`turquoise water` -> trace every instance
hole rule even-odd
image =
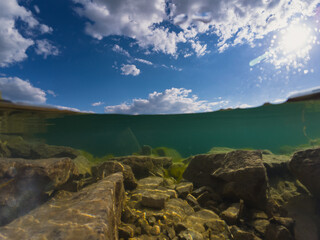
[[[136,116],[97,114],[85,114],[64,116],[48,119],[46,131],[36,135],[45,140],[48,144],[69,146],[87,151],[97,156],[101,156],[109,154],[118,155],[125,155],[138,152],[142,145],[149,145],[153,147],[164,147],[176,149],[184,157],[207,152],[213,147],[268,149],[275,153],[283,153],[289,146],[293,147],[305,144],[311,146],[320,136],[320,101],[307,101],[303,102],[287,103],[276,105],[266,105],[256,108],[228,110],[207,113],[170,115],[140,115]]]

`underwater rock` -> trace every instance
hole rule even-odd
[[[130,156],[120,157],[109,159],[111,160],[118,161],[123,164],[127,165],[131,167],[135,177],[139,179],[147,177],[151,175],[158,175],[162,176],[163,174],[163,168],[168,168],[172,163],[172,162],[171,158],[163,157],[138,156]]]
[[[62,146],[56,146],[44,144],[43,143],[37,144],[33,143],[33,144],[27,142],[20,137],[12,137],[10,138],[5,138],[4,144],[2,144],[5,148],[1,152],[4,158],[5,157],[17,158],[32,159],[58,158],[64,157],[68,157],[72,159],[76,158],[80,153],[80,152],[70,147]]]
[[[147,207],[159,209],[163,209],[165,206],[165,202],[171,197],[163,191],[157,190],[147,190],[141,193],[142,198],[141,202],[142,206]]]
[[[240,203],[235,203],[233,204],[220,214],[220,217],[227,222],[228,225],[235,225],[239,219],[240,213],[241,208]]]
[[[178,184],[175,189],[177,192],[179,197],[184,198],[190,193],[192,192],[193,188],[193,184],[190,182],[182,182]]]
[[[101,163],[103,164],[97,165],[92,167],[92,173],[93,177],[97,180],[102,179],[111,174],[118,172],[122,172],[124,177],[124,183],[125,189],[130,190],[132,190],[136,188],[137,184],[137,182],[130,166],[126,165],[124,165],[116,161],[109,161],[105,162]]]
[[[305,151],[301,151],[294,154],[289,164],[289,166],[291,171],[303,185],[305,185],[310,192],[317,198],[320,199],[320,148],[316,149],[310,149]]]
[[[134,237],[134,229],[135,229],[134,225],[130,224],[123,224],[122,222],[121,226],[119,226],[118,230],[119,234],[119,238],[124,238],[126,239]]]
[[[232,234],[234,240],[261,240],[261,239],[253,234],[253,233],[241,230],[240,228],[234,225],[232,226],[231,226],[230,230]]]
[[[68,157],[72,159],[73,159],[80,155],[80,152],[70,147],[62,146],[56,146],[44,144],[35,144],[37,145],[32,145],[31,150],[31,156],[29,157],[36,159],[53,158],[64,157]]]
[[[266,230],[265,239],[266,240],[291,240],[295,239],[293,237],[287,228],[281,225],[277,225],[277,224],[272,223],[270,224],[269,224]]]
[[[294,236],[296,240],[306,240],[304,239],[313,240],[320,240],[320,230],[319,232],[320,226],[319,205],[319,201],[313,197],[309,195],[300,195],[302,196],[297,196],[292,199],[284,206],[287,212],[287,217],[294,219]],[[281,221],[281,223],[277,217],[276,223],[285,226],[290,232],[291,230],[290,221]],[[270,222],[275,222],[272,218]]]
[[[52,191],[61,188],[77,172],[74,164],[70,158],[56,158],[37,160],[14,159],[8,158],[0,159],[0,225],[6,224],[17,217],[22,215],[46,201]]]
[[[266,170],[263,164],[261,152],[257,151],[245,151],[240,150],[222,154],[217,154],[197,155],[192,157],[189,165],[182,176],[188,180],[199,186],[209,186],[216,190],[224,197],[232,199],[243,199],[245,203],[251,206],[263,209],[265,208],[267,200],[267,177]]]
[[[188,229],[186,230],[185,230],[179,233],[179,240],[204,240],[203,235],[198,232],[194,230]]]
[[[150,156],[152,153],[152,147],[148,145],[143,145],[141,148],[141,149],[138,154],[141,155],[146,156]]]
[[[122,173],[115,173],[100,181],[87,187],[76,193],[62,191],[52,199],[38,208],[26,215],[15,220],[9,224],[0,228],[0,237],[4,239],[46,239],[50,240],[61,239],[71,240],[72,239],[82,240],[93,239],[118,239],[118,226],[120,223],[120,219],[124,198],[123,178]]]
[[[264,219],[257,219],[259,220],[254,220],[252,223],[252,225],[256,231],[262,235],[262,236],[266,236],[265,235],[268,225],[271,223],[268,220]]]
[[[268,177],[278,176],[282,176],[291,175],[288,165],[290,160],[290,157],[285,155],[277,155],[270,153],[266,154],[263,150],[262,155],[262,157],[263,163],[266,169]]]
[[[152,176],[148,177],[138,180],[138,184],[141,189],[142,187],[145,188],[155,189],[160,186],[163,185],[164,181],[165,180],[161,177]]]

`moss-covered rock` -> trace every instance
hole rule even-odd
[[[182,162],[174,162],[168,169],[168,174],[171,178],[172,177],[178,181],[180,181],[182,178],[184,172],[187,166],[187,165]]]

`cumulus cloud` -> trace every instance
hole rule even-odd
[[[0,90],[2,93],[2,98],[10,100],[14,102],[21,102],[37,104],[42,104],[46,102],[46,95],[45,91],[39,88],[35,87],[28,81],[23,80],[17,77],[4,77],[0,78]]]
[[[93,103],[90,105],[95,106],[100,106],[104,104],[105,103],[100,101],[98,102]]]
[[[51,44],[48,40],[44,39],[42,40],[38,40],[36,41],[36,45],[35,52],[39,55],[43,55],[43,56],[45,59],[50,55],[56,56],[59,55],[60,52],[59,52],[58,48]]]
[[[112,35],[122,35],[127,36],[136,40],[140,46],[146,48],[151,47],[154,51],[168,54],[175,55],[177,50],[177,43],[186,41],[182,33],[178,34],[164,27],[155,27],[155,25],[161,23],[168,18],[166,11],[166,0],[153,0],[155,1],[143,0],[136,1],[128,0],[113,0],[109,1],[91,0],[72,0],[79,5],[75,9],[78,14],[89,19],[85,28],[86,33],[97,39],[101,40],[104,37]]]
[[[271,1],[259,0],[254,1],[242,0],[237,1],[231,0],[221,0],[217,1],[201,0],[197,1],[189,0],[182,1],[178,0],[172,0],[171,9],[171,15],[173,19],[176,19],[176,23],[190,36],[195,36],[202,33],[215,33],[219,38],[218,46],[221,52],[228,47],[234,45],[246,43],[252,43],[256,39],[261,39],[267,34],[271,32],[287,26],[292,17],[297,15],[308,16],[312,16],[315,9],[319,1],[315,0],[298,0],[294,1],[280,0],[269,0]]]
[[[138,76],[140,73],[140,69],[138,69],[135,65],[129,64],[123,64],[121,68],[122,74],[123,75],[129,75]]]
[[[135,39],[140,46],[146,48],[151,46],[154,51],[177,56],[178,44],[188,42],[198,57],[208,53],[206,44],[201,44],[197,39],[202,34],[213,34],[218,36],[217,48],[221,52],[232,46],[246,43],[253,44],[255,39],[260,39],[270,32],[286,27],[293,17],[298,16],[312,16],[314,10],[318,3],[318,0],[297,0],[293,1],[283,0],[219,0],[215,1],[209,0],[200,0],[196,1],[192,0],[157,0],[153,1],[143,0],[139,1],[123,0],[112,0],[108,1],[94,0],[72,0],[78,4],[75,9],[78,14],[89,19],[85,28],[86,33],[97,39],[112,35],[120,35],[129,37]],[[181,28],[177,31],[171,31],[168,22],[176,26]]]
[[[223,100],[216,102],[210,102],[198,99],[197,95],[191,95],[192,90],[187,89],[183,88],[172,88],[166,90],[163,92],[154,92],[149,94],[147,99],[133,99],[132,103],[123,103],[119,105],[109,106],[105,106],[105,112],[109,113],[130,114],[162,114],[185,113],[204,112],[211,111],[215,108],[221,107],[227,104],[229,102]]]
[[[205,54],[209,52],[208,50],[207,52],[207,44],[201,45],[202,44],[198,41],[190,40],[192,48],[193,48],[199,58],[199,56],[204,56]]]
[[[5,67],[13,63],[17,62],[22,61],[27,58],[26,50],[35,43],[33,39],[27,38],[21,35],[17,28],[15,24],[18,19],[26,23],[28,30],[38,30],[42,33],[47,33],[53,30],[52,28],[40,23],[35,19],[30,11],[23,7],[18,4],[17,0],[8,0],[6,1],[0,1],[0,62],[0,67]]]
[[[155,51],[177,56],[178,43],[189,43],[198,57],[208,53],[206,44],[202,44],[197,40],[200,35],[204,34],[213,34],[218,36],[217,46],[220,52],[231,46],[247,43],[253,44],[254,40],[263,38],[267,34],[273,31],[286,27],[293,17],[297,15],[308,16],[312,16],[314,10],[318,3],[318,0],[297,0],[293,1],[283,0],[257,0],[253,1],[243,0],[219,0],[215,1],[205,0],[173,0],[169,1],[163,0],[156,0],[152,1],[146,0],[137,1],[125,0],[112,0],[108,1],[94,0],[72,0],[78,5],[75,9],[78,14],[89,19],[85,28],[86,33],[97,39],[112,35],[117,35],[126,36],[135,39],[140,46],[145,48],[150,47]],[[175,26],[176,31],[171,30],[170,24]]]

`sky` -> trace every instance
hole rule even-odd
[[[242,108],[259,106],[266,102],[277,103],[285,101],[291,94],[320,87],[320,43],[320,2],[315,0],[196,0],[45,0],[7,0],[0,2],[0,89],[3,98],[20,103],[47,106],[84,112],[134,114],[164,114],[206,112],[229,108]]]

